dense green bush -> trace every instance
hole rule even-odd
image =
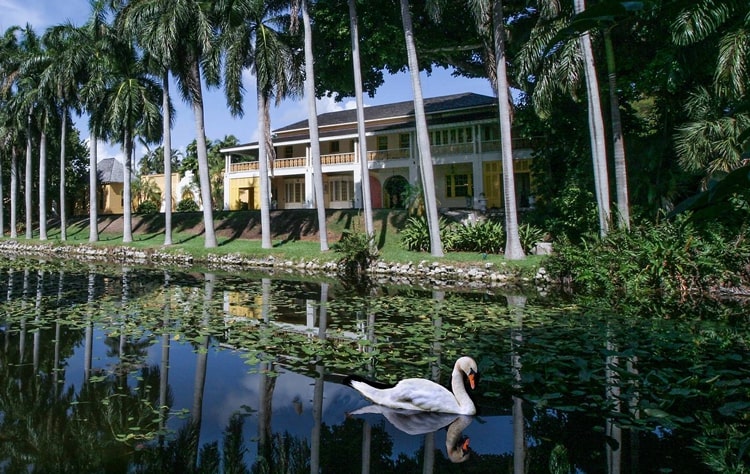
[[[415,216],[408,219],[405,227],[401,232],[401,245],[408,250],[413,251],[430,251],[430,240],[429,229],[426,218],[422,216]],[[442,245],[444,250],[451,250],[453,238],[452,226],[441,216],[439,220],[439,225]]]
[[[637,226],[631,231],[613,231],[603,240],[592,234],[576,244],[564,239],[555,242],[556,253],[546,262],[546,269],[558,279],[570,282],[578,295],[603,296],[625,303],[657,299],[663,304],[681,304],[699,295],[705,294],[721,286],[732,286],[750,281],[748,263],[750,259],[750,236],[745,228],[731,232],[723,231],[720,227],[699,229],[684,215],[672,221]]]
[[[532,253],[531,252],[538,242],[543,241],[546,233],[540,228],[528,223],[524,223],[519,226],[519,238],[523,249],[526,254]]]
[[[452,242],[452,249],[459,251],[478,252],[498,254],[504,252],[505,240],[505,231],[501,222],[490,220],[483,220],[476,222],[461,226],[456,226]]]
[[[148,200],[139,204],[136,210],[136,213],[141,214],[153,214],[159,212],[159,207],[157,203],[153,201]]]
[[[338,261],[338,266],[339,274],[345,277],[358,277],[365,273],[369,267],[378,257],[377,248],[374,243],[374,238],[363,232],[357,232],[345,230],[342,235],[341,239],[332,246],[332,249],[341,256]]]
[[[177,204],[176,209],[177,212],[193,212],[201,210],[196,202],[191,198],[187,198],[182,200]]]

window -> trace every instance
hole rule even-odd
[[[399,137],[399,148],[404,149],[408,149],[410,146],[410,138],[409,134],[400,134]]]
[[[446,176],[446,197],[450,198],[453,197],[466,197],[472,195],[472,187],[471,176],[468,174],[454,174]]]
[[[292,145],[288,145],[284,147],[284,158],[289,159],[294,157],[293,151],[294,153],[294,149]]]
[[[334,153],[333,154],[341,152],[340,151],[340,145],[339,141],[333,141],[331,142],[330,143],[330,153]]]
[[[378,136],[377,139],[377,150],[380,151],[384,151],[388,149],[388,137],[386,136]]]
[[[342,176],[340,177],[332,177],[329,182],[330,196],[331,201],[350,201],[354,199],[354,190],[352,178]]]
[[[285,181],[285,202],[290,203],[302,203],[304,196],[304,181],[300,179],[290,180]]]

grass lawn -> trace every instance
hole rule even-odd
[[[106,215],[99,218],[99,242],[89,243],[89,217],[75,217],[68,221],[66,244],[81,244],[103,246],[117,246],[126,245],[138,248],[158,248],[163,251],[188,253],[199,259],[210,254],[237,254],[260,258],[273,255],[276,259],[299,260],[337,261],[341,256],[332,249],[321,253],[316,210],[278,210],[271,213],[272,249],[261,249],[260,211],[222,211],[214,213],[214,224],[218,247],[210,249],[204,247],[203,215],[199,212],[172,213],[172,245],[164,248],[164,214],[132,215],[133,243],[122,244],[123,219],[121,215]],[[376,210],[374,214],[375,240],[379,250],[380,260],[395,263],[437,262],[447,265],[484,267],[488,262],[496,268],[506,267],[531,272],[539,266],[543,257],[529,256],[523,261],[508,261],[501,255],[484,255],[472,252],[448,252],[443,258],[432,257],[429,253],[408,251],[401,247],[399,233],[409,218],[404,210]],[[361,212],[354,210],[328,210],[327,215],[327,231],[329,248],[333,247],[345,231],[361,232],[364,228]],[[48,241],[61,244],[59,222],[51,221],[47,228]],[[33,241],[38,243],[39,229],[35,229]],[[23,232],[19,231],[19,240],[24,242]]]

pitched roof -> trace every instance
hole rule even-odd
[[[497,106],[497,98],[468,92],[457,94],[424,99],[424,106],[428,121],[432,125],[445,122],[451,122],[490,119],[495,117],[496,112],[488,111],[488,107]],[[364,107],[365,122],[370,122],[385,119],[402,117],[405,119],[397,123],[387,122],[377,125],[370,123],[366,126],[367,132],[413,128],[415,124],[413,100],[389,104]],[[320,138],[326,138],[357,133],[357,114],[355,108],[340,111],[318,114],[318,124],[320,129]],[[302,120],[274,130],[280,137],[274,139],[274,144],[280,144],[298,141],[309,140],[309,129],[308,120]],[[232,151],[249,147],[257,146],[258,141],[231,147]],[[451,117],[443,118],[438,115],[444,112],[452,112]],[[334,130],[325,130],[325,127],[335,126]],[[466,116],[461,116],[462,111]]]
[[[424,106],[426,115],[449,111],[458,111],[462,109],[467,109],[490,106],[496,103],[496,98],[473,93],[463,93],[452,95],[424,99]],[[414,106],[413,101],[405,101],[377,106],[364,107],[365,121],[397,117],[414,116]],[[331,112],[318,115],[318,123],[319,127],[357,122],[356,109],[348,109],[341,111]],[[275,130],[277,132],[308,128],[308,120],[303,120]]]
[[[124,183],[124,168],[122,164],[114,158],[108,158],[102,160],[97,163],[97,176],[100,183]]]

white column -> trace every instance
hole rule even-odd
[[[415,138],[414,133],[410,133],[410,154],[409,177],[409,182],[411,186],[416,186],[421,185],[421,175],[419,171],[418,162],[419,156]]]
[[[306,149],[306,159],[304,188],[305,190],[305,198],[304,208],[315,208],[316,204],[315,202],[314,183],[313,175],[311,150],[309,145]]]
[[[227,154],[225,157],[225,171],[223,179],[223,210],[230,210],[229,204],[230,182],[230,178],[229,178],[231,166],[231,154]],[[171,176],[165,176],[165,179],[170,179],[171,181]]]
[[[363,209],[362,192],[362,168],[360,160],[362,159],[359,150],[359,141],[355,138],[354,145],[354,162],[355,166],[353,168],[354,200],[354,208],[359,209]]]

